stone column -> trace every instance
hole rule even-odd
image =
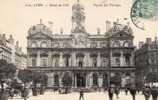
[[[77,78],[75,73],[74,76],[74,87],[77,88]]]
[[[40,64],[40,51],[37,51],[37,65],[39,68]]]
[[[48,87],[50,87],[54,86],[54,73],[49,73],[47,74],[48,78]]]
[[[84,65],[89,67],[89,55],[88,51],[85,55],[84,61]]]
[[[124,59],[123,52],[121,50],[120,62],[120,66],[124,66]]]
[[[52,58],[51,51],[49,51],[48,54],[48,65],[49,67],[52,66]]]
[[[103,85],[103,75],[101,73],[99,76],[98,83],[99,87],[102,87]]]
[[[133,66],[133,60],[134,56],[133,58],[133,53],[131,53],[130,60],[130,66]]]
[[[93,73],[91,71],[90,76],[90,82],[89,86],[92,87],[93,85]]]
[[[63,87],[62,80],[62,75],[58,74],[59,76],[59,87]]]
[[[100,67],[101,65],[101,60],[100,53],[98,53],[97,60],[97,67]]]
[[[89,74],[86,74],[86,88],[90,87],[89,86]]]
[[[76,55],[74,51],[72,54],[72,66],[75,67],[76,65]]]
[[[59,66],[62,67],[63,65],[63,54],[64,53],[60,52],[59,62]]]

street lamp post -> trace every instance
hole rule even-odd
[[[111,79],[111,51],[110,42],[110,38],[108,38],[108,50],[109,56],[108,54],[109,58],[109,62],[108,75],[109,73],[108,78],[108,87],[111,87],[111,81],[110,83]]]

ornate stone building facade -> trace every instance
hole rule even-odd
[[[153,42],[151,38],[146,38],[146,41],[144,42],[139,42],[139,48],[135,51],[134,55],[136,68],[136,85],[139,87],[145,86],[144,85],[146,82],[146,78],[149,73],[153,73],[156,72],[157,74],[158,70],[158,42],[157,37],[155,37],[155,41],[154,39]]]
[[[105,22],[109,25],[106,26],[108,30],[105,34],[101,34],[98,28],[98,34],[91,34],[87,32],[84,25],[85,23],[84,7],[78,2],[72,6],[72,29],[70,35],[64,35],[64,33],[60,34],[53,34],[51,30],[47,26],[42,23],[33,26],[29,29],[27,38],[28,42],[27,48],[28,56],[28,69],[42,72],[47,73],[48,77],[48,87],[58,86],[63,87],[64,85],[64,78],[71,78],[72,80],[71,85],[73,88],[82,87],[88,88],[93,87],[106,87],[112,85],[123,86],[130,85],[130,86],[135,84],[135,68],[133,64],[133,53],[134,49],[133,42],[133,33],[131,29],[128,25],[123,25],[118,22],[114,22],[113,27],[109,27],[111,23],[109,21]]]
[[[19,47],[19,43],[17,40],[15,45],[14,40],[11,34],[10,36],[7,40],[6,34],[0,34],[0,59],[6,60],[8,63],[12,63],[19,69],[23,69],[27,68],[27,58],[26,54],[23,53],[21,47]]]

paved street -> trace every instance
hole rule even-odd
[[[79,100],[79,93],[75,92],[75,93],[64,94],[60,94],[52,92],[47,92],[43,95],[36,96],[32,97],[34,96],[29,97],[29,99],[27,100]],[[107,92],[94,92],[92,93],[86,93],[84,94],[85,100],[109,100],[108,97]],[[119,99],[116,99],[116,97],[114,94],[114,100],[132,100],[132,99],[131,95],[126,96],[124,92],[121,92],[119,96]],[[136,96],[136,100],[144,100],[144,96],[140,94]],[[12,100],[24,100],[19,97],[16,97],[13,99],[9,99]],[[152,100],[152,98],[149,99]]]

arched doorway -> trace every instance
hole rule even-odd
[[[62,82],[64,87],[71,87],[72,85],[72,77],[69,72],[68,72],[64,73],[64,74],[62,78]]]
[[[59,78],[58,74],[54,74],[54,84],[55,86],[59,86]]]
[[[108,76],[105,72],[103,75],[103,87],[108,87]]]
[[[97,73],[94,73],[93,76],[93,86],[98,86],[98,77]]]
[[[115,73],[114,76],[113,75],[110,79],[110,84],[116,86],[121,86],[121,77],[120,73]]]
[[[86,74],[84,73],[78,73],[76,74],[77,82],[77,87],[85,87],[86,85]]]

